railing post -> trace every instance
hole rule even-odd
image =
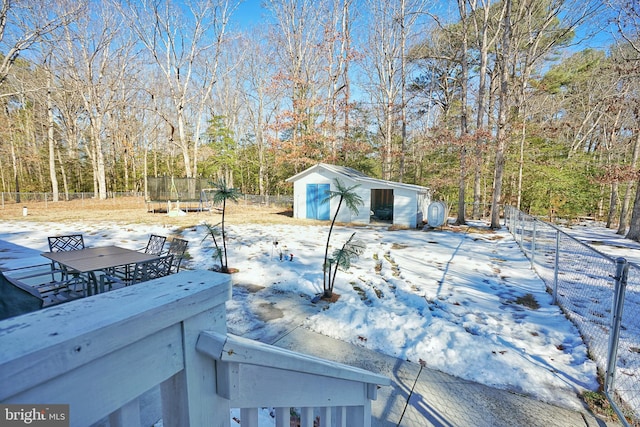
[[[612,390],[615,377],[615,368],[616,364],[619,338],[627,281],[628,271],[629,265],[626,259],[620,257],[616,259],[616,270],[614,296],[613,301],[611,327],[609,341],[609,347],[607,363],[607,368],[605,376],[605,392],[608,393]]]
[[[290,408],[282,407],[277,407],[279,408],[275,408],[276,418],[276,427],[290,427],[291,423],[290,418],[291,418],[290,413]]]
[[[559,269],[560,247],[560,231],[556,230],[555,254],[554,269],[554,274],[553,287],[552,291],[553,299],[552,303],[555,305],[557,304],[558,277],[559,273]]]

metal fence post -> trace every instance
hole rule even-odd
[[[616,259],[616,265],[615,286],[612,311],[611,329],[609,339],[609,347],[607,363],[607,370],[605,374],[605,385],[604,389],[607,394],[612,391],[614,382],[619,338],[627,281],[629,265],[626,259],[620,257]]]
[[[514,230],[515,228],[515,239],[519,246],[522,251],[522,238],[521,240],[523,223],[522,216],[522,212],[518,212],[518,216],[515,225]],[[518,237],[518,230],[520,235]]]
[[[534,271],[535,269],[535,260],[536,242],[537,222],[534,218],[533,223],[532,234],[531,255],[531,266]]]
[[[557,306],[558,277],[559,273],[560,249],[560,231],[556,229],[556,240],[554,269],[553,292],[553,304]]]
[[[508,207],[509,206],[505,206],[504,208],[503,221],[503,226],[507,228],[508,228],[508,224],[507,217],[509,212]]]
[[[511,208],[510,211],[509,224],[509,228],[512,233],[514,236],[515,238],[514,229],[515,228],[514,221],[515,221],[514,219],[516,214],[515,209]]]

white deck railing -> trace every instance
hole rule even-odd
[[[313,426],[313,420],[319,416],[320,426],[369,426],[371,422],[371,400],[376,398],[377,385],[389,385],[388,378],[362,370],[239,338],[227,335],[225,302],[231,297],[230,276],[216,273],[186,271],[178,274],[0,321],[0,402],[28,405],[45,404],[69,404],[70,426],[88,426],[108,418],[111,427],[141,425],[140,396],[159,385],[163,425],[167,427],[230,426],[230,408],[241,408],[241,426],[257,426],[258,410],[262,407],[276,407],[276,426],[289,426],[289,407],[300,407],[302,427]]]

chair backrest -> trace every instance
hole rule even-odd
[[[17,280],[6,276],[0,272],[0,320],[38,310],[42,308],[44,301],[42,297],[36,289]]]
[[[134,269],[132,277],[132,284],[138,283],[169,275],[170,274],[174,256],[172,255],[167,255],[156,259],[136,263]]]
[[[51,252],[56,252],[77,250],[84,249],[85,246],[82,234],[74,234],[72,235],[68,235],[54,236],[48,237],[49,248]]]
[[[184,257],[188,243],[188,241],[183,239],[173,238],[170,244],[169,248],[168,253],[174,256],[171,271],[173,273],[179,272],[181,262]]]
[[[161,255],[166,241],[166,237],[152,234],[150,237],[144,252],[150,254]]]

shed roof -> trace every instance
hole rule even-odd
[[[322,169],[329,171],[337,175],[341,175],[349,178],[357,182],[384,187],[400,188],[414,191],[422,193],[430,191],[428,187],[385,180],[372,178],[357,170],[349,167],[340,166],[322,163],[319,163],[285,180],[288,182],[294,182],[305,176]]]

